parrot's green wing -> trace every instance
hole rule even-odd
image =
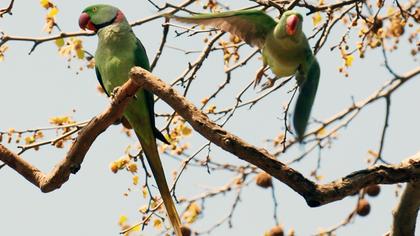
[[[149,116],[154,132],[155,137],[161,141],[167,144],[170,144],[161,132],[156,128],[155,123],[154,101],[153,94],[146,90],[145,91],[145,99],[149,112]],[[145,69],[150,70],[150,67],[146,51],[144,47],[139,39],[137,39],[137,46],[135,52],[135,65],[141,67]]]
[[[151,121],[152,125],[154,129],[154,134],[156,138],[163,142],[167,144],[171,144],[168,141],[160,131],[156,128],[155,124],[154,107],[154,103],[153,94],[147,91],[145,91],[146,102],[148,107],[149,113],[149,117]],[[138,49],[135,51],[136,61],[139,62],[137,66],[139,66],[143,68],[149,68],[148,60],[146,60],[140,55],[145,55],[145,50],[143,46],[140,41],[141,40],[137,40]],[[107,95],[109,98],[110,94],[106,89],[103,83],[101,75],[97,66],[95,66],[95,71],[97,78],[97,79],[106,95]]]
[[[106,89],[103,83],[101,75],[97,66],[95,66],[95,71],[97,78],[97,79],[106,95],[109,97],[110,95]]]
[[[240,10],[236,11],[229,11],[220,13],[204,14],[199,14],[189,17],[169,16],[169,17],[181,22],[212,26],[235,35],[239,37],[247,43],[262,48],[264,44],[266,36],[274,29],[277,23],[274,19],[261,10]]]
[[[312,57],[311,63],[309,64],[306,72],[300,69],[297,74],[297,80],[299,84],[300,91],[295,107],[293,118],[293,124],[298,137],[299,141],[301,141],[304,135],[307,126],[311,111],[314,101],[318,86],[320,75],[320,68],[318,63],[315,57]]]

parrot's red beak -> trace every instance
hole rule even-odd
[[[294,35],[297,29],[297,28],[299,21],[299,17],[296,15],[291,15],[287,18],[286,23],[286,33],[290,36]]]
[[[94,24],[91,22],[90,17],[87,13],[84,12],[80,15],[79,20],[79,24],[80,28],[84,30],[88,29],[96,32],[97,30]]]

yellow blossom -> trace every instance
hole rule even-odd
[[[136,163],[130,163],[127,167],[128,170],[132,173],[136,173],[138,168]]]
[[[347,57],[346,55],[344,59],[345,61],[345,65],[346,67],[350,67],[352,64],[354,60],[354,56],[352,55],[347,55]]]
[[[192,129],[189,127],[185,125],[182,127],[182,133],[184,136],[188,136],[192,133]]]
[[[72,120],[71,119],[69,116],[54,116],[56,117],[52,117],[49,119],[49,123],[56,125],[61,125],[71,123]]]
[[[161,220],[159,219],[154,219],[153,224],[154,228],[160,231],[161,230],[163,225]]]
[[[146,186],[143,186],[142,191],[143,198],[146,198],[148,195],[148,190]]]
[[[40,0],[40,2],[41,6],[45,8],[46,9],[47,9],[53,6],[53,4],[47,0]]]
[[[25,137],[25,144],[28,144],[26,145],[34,143],[36,139],[35,138],[34,136],[29,136]]]
[[[118,223],[120,226],[124,225],[124,224],[127,220],[128,219],[127,216],[123,215],[122,214],[119,218]]]
[[[318,12],[316,12],[312,17],[314,27],[315,26],[316,26],[321,22],[322,18],[321,14]]]
[[[201,209],[199,205],[195,202],[191,203],[183,215],[183,217],[186,222],[191,224],[191,223],[195,222],[201,212]]]
[[[49,17],[54,17],[58,12],[59,11],[57,7],[55,7],[55,6],[51,8],[47,15]]]
[[[147,205],[143,205],[143,206],[139,208],[139,212],[143,213],[144,214],[145,214],[148,208],[148,206]]]
[[[46,18],[46,22],[44,26],[43,30],[49,34],[51,33],[53,28],[55,24],[55,21],[53,17],[51,17],[47,16]]]
[[[139,176],[135,175],[137,176],[133,176],[132,181],[133,181],[133,185],[137,185],[139,181]]]

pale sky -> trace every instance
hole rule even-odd
[[[72,235],[118,235],[120,229],[117,223],[120,215],[127,215],[130,223],[139,222],[142,216],[137,210],[146,202],[137,189],[124,198],[123,193],[132,188],[131,175],[124,170],[114,175],[108,168],[109,163],[123,155],[124,149],[129,144],[135,145],[137,140],[124,136],[120,126],[113,126],[100,136],[90,149],[80,171],[59,189],[47,194],[43,193],[10,168],[6,167],[0,170],[1,201],[0,222],[0,235]],[[0,63],[2,89],[0,95],[2,110],[0,117],[0,130],[5,131],[12,127],[19,130],[48,126],[48,118],[59,115],[71,115],[77,121],[86,120],[98,114],[106,108],[109,100],[96,92],[97,81],[93,70],[84,70],[76,75],[79,66],[85,64],[75,60],[69,63],[58,54],[56,45],[52,42],[42,43],[31,55],[27,55],[33,44],[26,42],[10,42],[4,61]],[[337,28],[339,34],[333,33],[318,55],[321,66],[321,78],[312,116],[319,120],[324,120],[351,105],[352,97],[357,101],[365,98],[392,78],[383,65],[382,53],[378,50],[368,52],[362,61],[358,56],[349,70],[350,75],[348,79],[337,71],[342,62],[339,53],[328,49],[339,41],[344,28],[340,24]],[[329,148],[323,148],[320,174],[324,176],[323,183],[339,178],[357,170],[366,168],[367,150],[378,150],[384,118],[385,104],[383,100],[366,107],[349,127],[339,132],[339,139]],[[416,78],[402,86],[392,97],[390,124],[385,143],[384,158],[391,163],[397,163],[415,153],[419,150],[420,113],[415,102],[420,100],[420,80]],[[356,204],[356,198],[352,197],[317,208],[309,208],[302,197],[278,181],[274,180],[277,199],[279,206],[277,213],[281,224],[288,230],[294,228],[297,235],[312,235],[322,228],[328,228],[344,220]],[[281,106],[287,102],[289,97],[286,92],[293,84],[286,88],[280,89],[251,109],[240,109],[224,128],[254,145],[274,151],[264,140],[275,136],[282,131],[283,126]],[[242,191],[241,200],[234,214],[232,229],[225,224],[214,231],[211,235],[262,235],[274,225],[271,191],[258,188],[253,183]],[[366,217],[356,217],[355,222],[337,231],[337,235],[382,235],[389,230],[392,220],[391,212],[397,202],[395,186],[383,186],[380,195],[375,198],[368,198],[371,204],[371,213]],[[14,36],[48,36],[42,30],[46,11],[39,5],[39,1],[22,1],[16,0],[12,16],[6,15],[0,19],[0,30]],[[204,168],[190,167],[181,179],[177,189],[177,195],[188,197],[226,184],[233,177],[231,173],[216,170],[209,175]],[[218,51],[212,54],[205,62],[187,98],[198,105],[203,96],[212,93],[225,79],[223,68],[222,53]],[[234,105],[236,94],[253,79],[262,62],[255,57],[245,66],[233,73],[231,82],[215,101],[219,108]],[[195,61],[199,54],[188,54],[166,47],[154,73],[169,83],[182,73],[190,61]],[[235,194],[232,192],[206,201],[204,215],[190,228],[200,230],[208,229],[229,213]],[[58,1],[53,1],[60,9],[56,21],[64,32],[79,31],[78,18],[82,10],[97,1]],[[146,48],[151,61],[160,43],[163,21],[160,19],[134,28],[134,30]],[[50,147],[42,147],[40,152],[28,151],[22,156],[44,171],[48,171],[64,156],[66,149],[60,150]],[[131,22],[156,13],[156,9],[146,1],[116,1],[102,1],[117,6],[122,10]],[[403,38],[398,52],[390,54],[390,63],[397,73],[404,73],[418,66],[412,59],[407,41]],[[171,29],[167,45],[188,50],[201,50],[203,37],[177,37]],[[318,154],[316,150],[303,161],[292,166],[307,176],[316,167]],[[242,163],[238,158],[212,145],[211,158],[222,163]],[[177,169],[181,163],[172,157],[161,155],[167,176],[171,176],[171,171]],[[195,132],[187,140],[191,145],[190,153],[194,153],[206,141]],[[90,52],[95,52],[97,40],[95,36],[83,38],[84,48]],[[296,147],[280,157],[280,161],[290,160],[302,153],[304,149]],[[305,17],[304,31],[310,34],[312,27],[311,17]],[[154,109],[159,113],[171,110],[159,101]],[[250,1],[237,1],[232,9],[253,5]],[[141,235],[155,235],[159,233],[149,227]],[[258,96],[256,91],[249,91],[244,97],[251,98]],[[245,46],[241,55],[246,56],[252,49]],[[198,158],[205,158],[207,152],[202,152]],[[16,144],[9,144],[9,148],[16,150]],[[0,7],[4,7],[8,1],[2,1]],[[297,8],[302,14],[308,11]],[[154,1],[162,6],[163,1]],[[158,119],[158,124],[163,125],[162,120]],[[170,1],[175,4],[181,1]]]

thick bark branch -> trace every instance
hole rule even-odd
[[[393,225],[389,236],[415,236],[415,229],[416,221],[420,205],[420,181],[415,181],[417,182],[412,182],[408,183],[402,195],[399,203],[393,212]]]
[[[126,104],[140,86],[153,92],[166,102],[179,114],[191,124],[193,128],[210,141],[240,158],[262,169],[290,187],[305,198],[309,206],[315,207],[339,200],[356,192],[362,188],[374,184],[391,184],[403,182],[409,182],[420,178],[420,153],[409,160],[397,165],[380,165],[352,173],[347,176],[327,184],[317,184],[306,178],[299,172],[279,161],[264,149],[261,149],[247,143],[238,137],[228,132],[210,120],[207,116],[169,86],[146,70],[136,67],[130,73],[131,79],[119,90],[111,107],[91,121],[87,126],[83,128],[64,159],[48,174],[46,175],[17,155],[0,145],[0,159],[38,187],[44,192],[54,191],[67,181],[71,173],[77,172],[87,152],[97,136],[116,120],[120,117]]]
[[[305,198],[309,206],[314,207],[326,204],[335,201],[340,200],[358,191],[362,188],[374,184],[392,184],[402,182],[408,182],[416,179],[420,177],[420,154],[411,158],[411,162],[406,162],[396,165],[380,165],[352,173],[347,176],[327,184],[317,184],[306,178],[299,172],[279,161],[264,149],[258,148],[245,142],[245,141],[221,128],[221,127],[210,120],[207,116],[174,90],[174,89],[149,72],[139,67],[136,67],[131,70],[130,77],[142,87],[149,90],[158,96],[167,103],[181,116],[190,123],[193,128],[203,136],[223,149],[248,162],[262,169],[291,188]]]
[[[61,161],[47,174],[45,174],[18,155],[9,150],[4,146],[0,144],[0,160],[2,161],[12,168],[44,192],[49,192],[59,188],[68,180],[71,173],[75,173],[79,170],[82,163],[87,152],[97,136],[108,128],[116,120],[121,117],[125,107],[130,99],[135,93],[139,87],[137,84],[130,80],[119,89],[110,107],[101,114],[93,118],[80,132],[76,140],[71,147],[65,158]]]

